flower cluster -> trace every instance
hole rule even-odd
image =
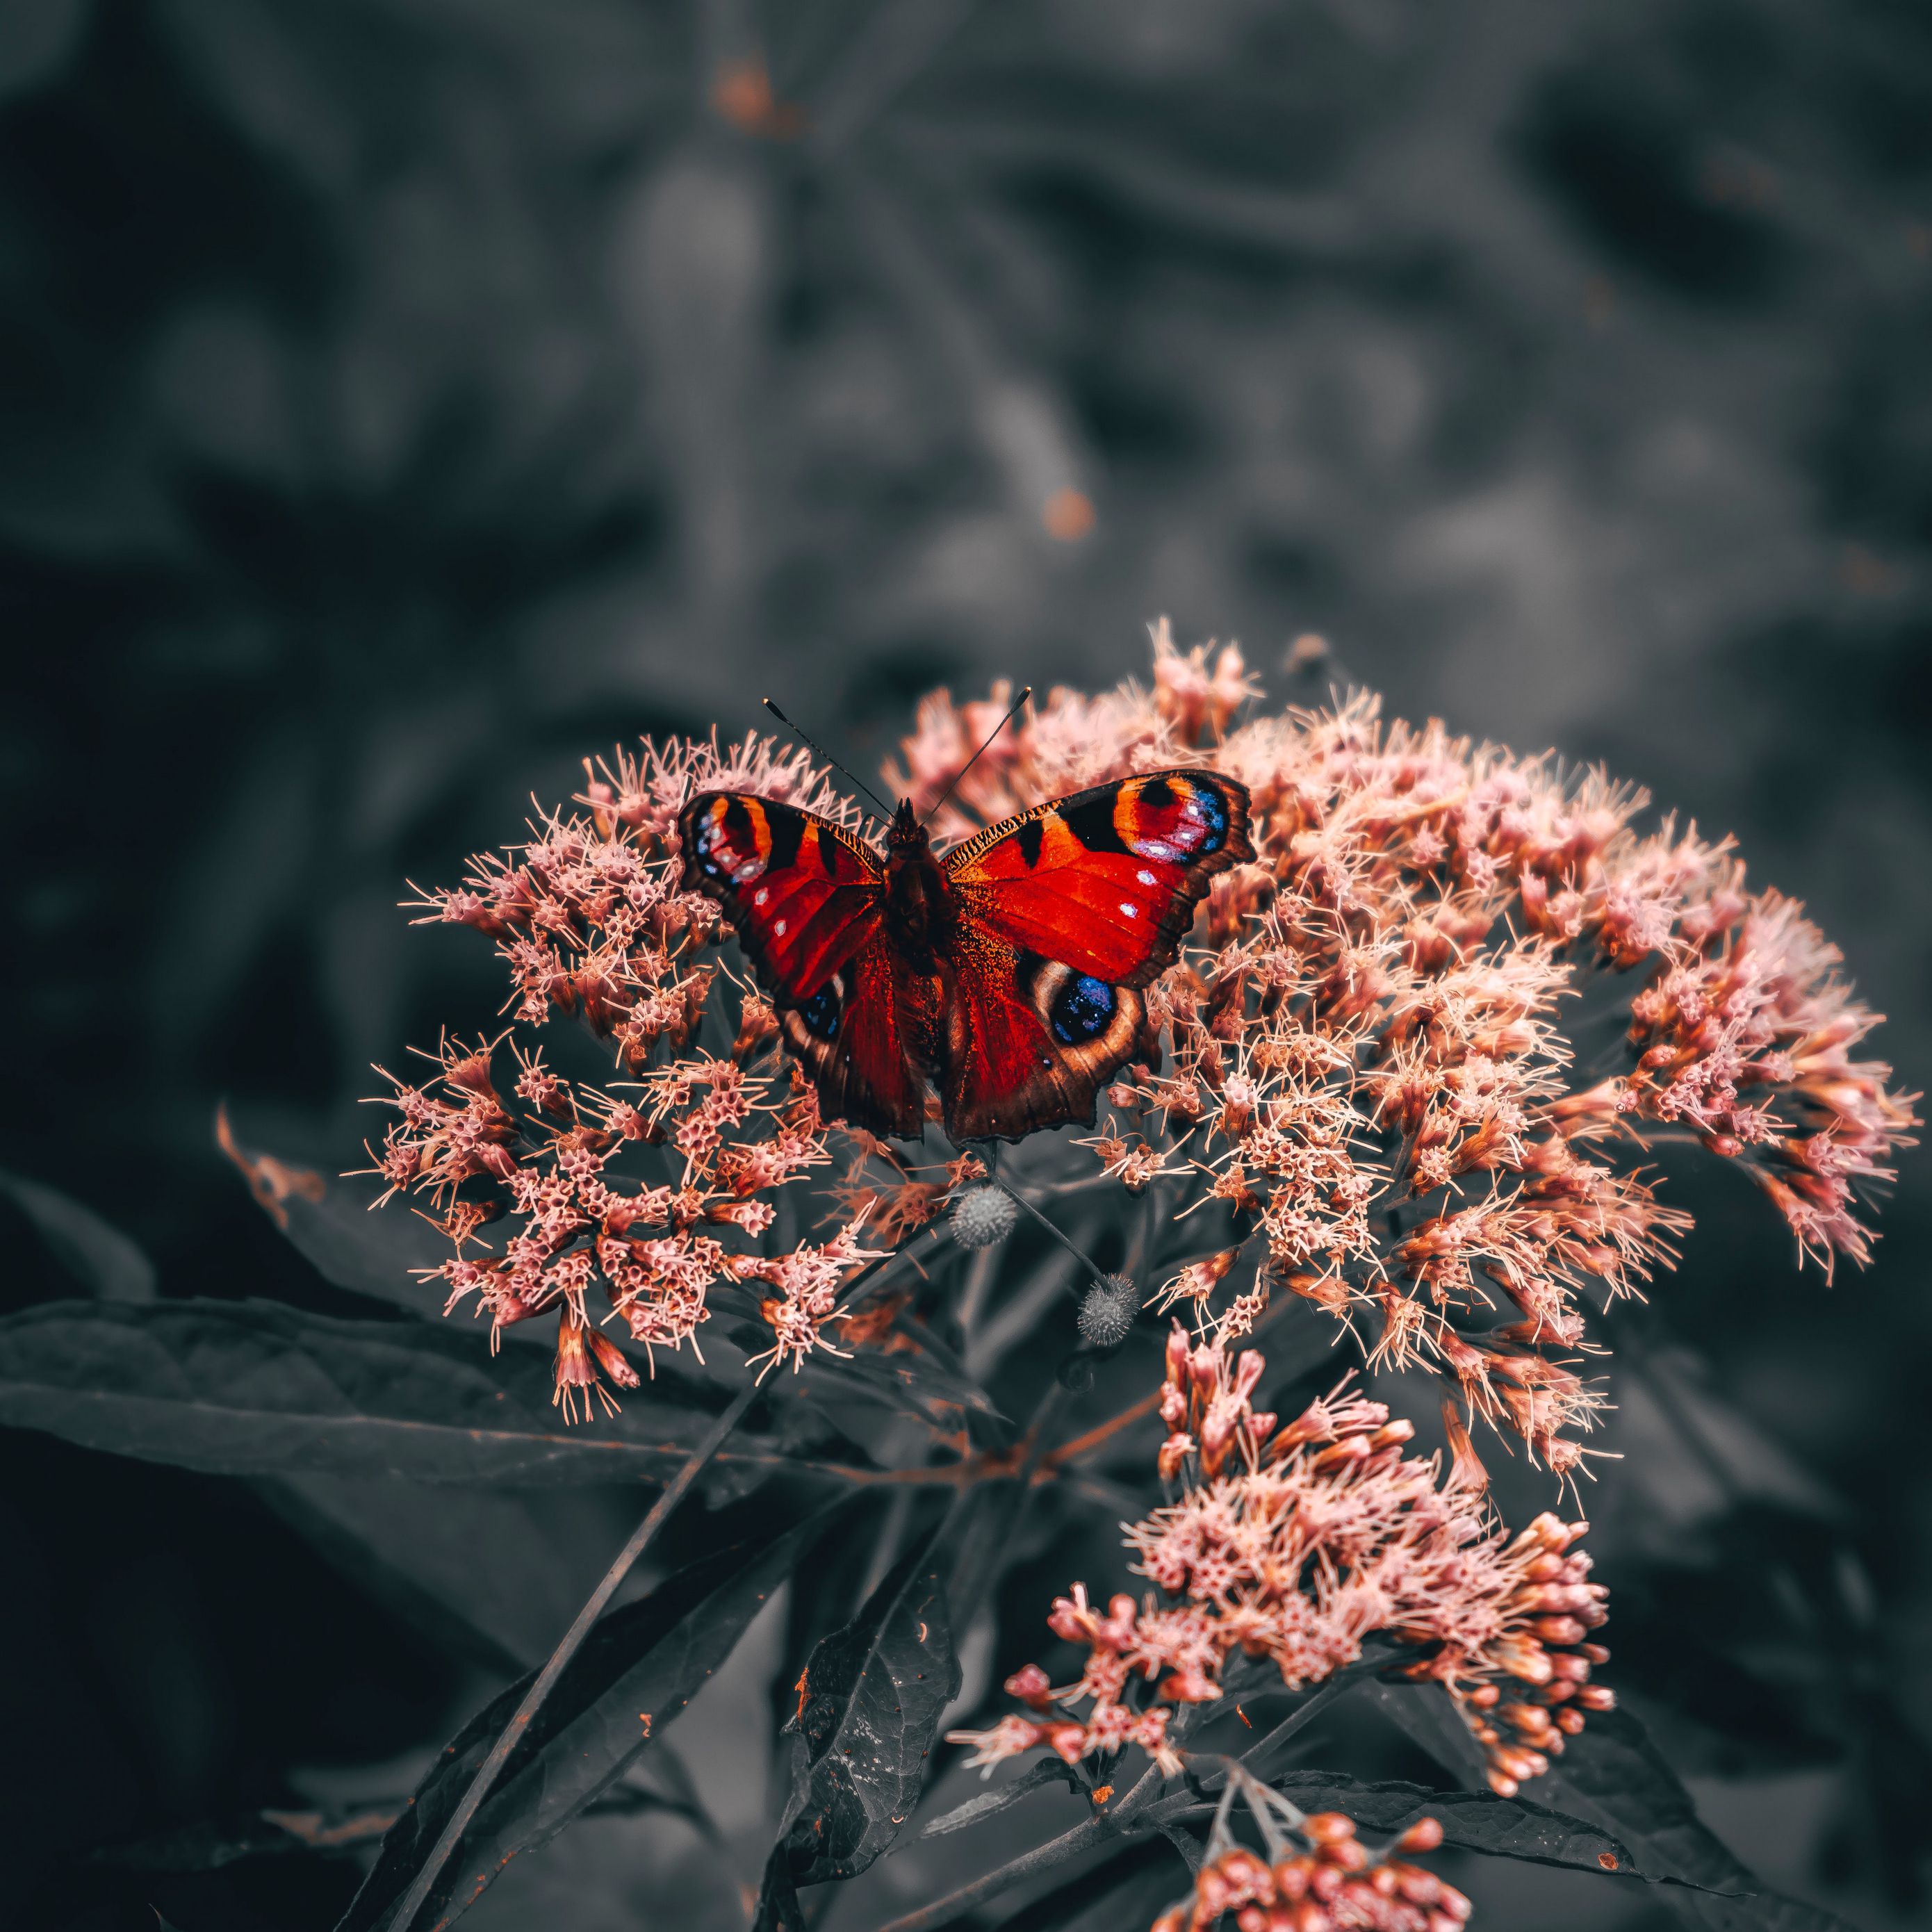
[[[1861,1207],[1916,1122],[1884,1064],[1852,1057],[1876,1021],[1838,976],[1838,956],[1789,900],[1748,889],[1734,853],[1668,820],[1641,830],[1642,792],[1452,735],[1441,724],[1385,724],[1366,694],[1326,710],[1241,718],[1254,688],[1236,647],[1180,652],[1157,626],[1152,689],[1129,684],[1098,698],[1057,689],[967,771],[947,808],[960,831],[1056,791],[1183,760],[1213,765],[1248,788],[1258,860],[1215,881],[1196,944],[1147,994],[1161,1051],[1125,1068],[1109,1090],[1105,1126],[1082,1143],[1130,1194],[1181,1181],[1180,1208],[1226,1232],[1215,1251],[1162,1286],[1160,1306],[1190,1305],[1202,1325],[1229,1318],[1210,1302],[1227,1281],[1236,1331],[1284,1288],[1373,1334],[1380,1360],[1432,1366],[1471,1414],[1510,1433],[1560,1475],[1576,1472],[1598,1395],[1576,1372],[1588,1298],[1641,1292],[1689,1223],[1632,1160],[1656,1138],[1690,1136],[1749,1171],[1814,1257],[1866,1258],[1871,1237]],[[926,700],[897,774],[918,802],[934,800],[960,776],[976,731],[1001,715],[1004,686],[985,704]],[[1588,1038],[1591,1064],[1580,1078],[1574,1040]]]
[[[1225,1671],[1235,1653],[1271,1661],[1288,1689],[1319,1684],[1361,1657],[1365,1640],[1378,1632],[1414,1653],[1394,1666],[1408,1678],[1440,1682],[1463,1710],[1489,1760],[1491,1785],[1506,1795],[1545,1769],[1588,1710],[1610,1708],[1612,1694],[1588,1680],[1608,1653],[1588,1637],[1605,1619],[1604,1587],[1588,1582],[1588,1559],[1572,1546],[1587,1527],[1546,1514],[1510,1539],[1460,1471],[1403,1454],[1414,1430],[1381,1404],[1339,1390],[1286,1426],[1251,1403],[1265,1364],[1257,1350],[1230,1356],[1221,1338],[1194,1343],[1178,1322],[1171,1333],[1160,1413],[1170,1432],[1160,1452],[1160,1474],[1182,1484],[1179,1498],[1127,1526],[1126,1543],[1160,1596],[1114,1595],[1102,1613],[1079,1586],[1053,1605],[1048,1628],[1088,1652],[1078,1681],[1056,1689],[1039,1666],[1029,1664],[1006,1683],[1031,1714],[1011,1714],[989,1732],[955,1733],[985,1766],[1043,1745],[1070,1763],[1135,1744],[1170,1772],[1182,1762],[1169,1732],[1180,1712],[1220,1699]]]
[[[1156,1300],[1228,1342],[1248,1332],[1277,1293],[1298,1294],[1369,1336],[1378,1361],[1436,1372],[1464,1418],[1502,1430],[1562,1476],[1578,1472],[1599,1393],[1579,1372],[1589,1300],[1642,1292],[1688,1225],[1636,1162],[1653,1139],[1687,1137],[1746,1167],[1814,1256],[1867,1258],[1863,1204],[1916,1122],[1882,1063],[1854,1057],[1876,1018],[1850,997],[1834,951],[1788,900],[1748,888],[1734,854],[1668,821],[1642,831],[1640,792],[1426,727],[1383,723],[1372,698],[1268,716],[1238,646],[1180,648],[1156,626],[1151,682],[1092,697],[1059,689],[972,755],[1008,703],[926,700],[892,779],[922,808],[962,777],[937,828],[956,832],[1093,782],[1186,760],[1213,765],[1248,788],[1257,859],[1216,879],[1191,945],[1147,992],[1143,1050],[1110,1084],[1102,1125],[1082,1140],[1106,1182],[1201,1232],[1203,1252],[1156,1284]],[[772,1007],[737,977],[716,904],[683,890],[676,814],[697,788],[742,788],[854,824],[855,813],[808,756],[756,738],[653,745],[591,766],[571,808],[544,814],[525,845],[477,858],[460,886],[423,896],[427,916],[485,934],[509,973],[512,1072],[494,1066],[501,1046],[444,1044],[428,1082],[392,1082],[398,1118],[373,1156],[390,1190],[414,1192],[453,1243],[447,1283],[501,1324],[557,1313],[559,1396],[568,1408],[635,1376],[620,1346],[694,1344],[718,1292],[737,1288],[772,1334],[770,1360],[797,1362],[820,1346],[854,1274],[934,1222],[984,1170],[965,1150],[934,1164],[820,1118],[813,1093],[785,1060]],[[558,1019],[586,1028],[614,1059],[608,1092],[566,1080],[527,1035]],[[821,1238],[802,1241],[783,1202],[810,1198]]]
[[[1280,1794],[1248,1778],[1240,1784],[1268,1847],[1265,1858],[1234,1840],[1222,1816],[1196,1879],[1192,1897],[1160,1915],[1151,1932],[1211,1932],[1231,1916],[1238,1932],[1459,1932],[1472,1914],[1468,1898],[1428,1870],[1390,1854],[1430,1850],[1442,1841],[1442,1826],[1433,1818],[1422,1818],[1379,1851],[1371,1850],[1359,1838],[1355,1822],[1339,1811],[1304,1815]]]
[[[618,1336],[645,1352],[694,1346],[719,1289],[758,1283],[771,1290],[754,1304],[772,1336],[764,1360],[797,1364],[826,1336],[844,1285],[940,1212],[955,1181],[982,1170],[970,1156],[928,1174],[874,1140],[823,1122],[813,1090],[781,1055],[772,1009],[714,956],[725,938],[711,899],[681,891],[675,816],[693,789],[739,787],[848,821],[850,813],[806,758],[754,737],[721,752],[714,742],[652,746],[587,772],[578,812],[546,815],[526,846],[477,858],[462,886],[425,896],[430,919],[469,926],[493,939],[512,978],[512,1030],[496,1041],[442,1042],[424,1082],[386,1075],[396,1118],[373,1156],[386,1192],[412,1192],[453,1246],[441,1268],[453,1307],[471,1297],[494,1330],[546,1314],[556,1318],[556,1398],[569,1418],[640,1379]],[[622,1079],[607,1091],[566,1080],[518,1034],[563,1016],[607,1043]],[[831,1207],[844,1223],[829,1240],[771,1246],[784,1190],[833,1163],[835,1139],[847,1150]]]

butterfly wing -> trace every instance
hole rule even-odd
[[[953,981],[941,1038],[940,1084],[949,1130],[957,1138],[1018,1138],[1040,1127],[1091,1118],[1097,1088],[1136,1051],[1145,1012],[1138,992],[1172,964],[1214,876],[1253,856],[1247,794],[1238,783],[1208,770],[1183,768],[1114,782],[1040,807],[988,829],[947,854],[941,862],[958,905]]]
[[[878,855],[853,834],[830,820],[782,802],[740,793],[710,792],[693,797],[680,815],[686,886],[716,898],[732,924],[759,983],[777,1008],[784,1038],[815,1084],[826,1118],[845,1120],[878,1132],[916,1136],[923,1130],[925,1081],[909,1053],[928,1052],[932,992],[898,958],[885,937],[884,870]]]

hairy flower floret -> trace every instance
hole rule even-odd
[[[1180,1498],[1126,1526],[1126,1545],[1160,1596],[1114,1595],[1102,1613],[1079,1584],[1053,1605],[1048,1628],[1089,1653],[1078,1680],[1058,1690],[1030,1668],[1008,1684],[1039,1714],[1006,1720],[990,1732],[955,1733],[982,1766],[1044,1745],[1070,1762],[1136,1742],[1168,1770],[1180,1762],[1170,1734],[1175,1712],[1220,1699],[1226,1666],[1237,1653],[1271,1661],[1288,1689],[1317,1685],[1360,1659],[1366,1639],[1378,1634],[1415,1654],[1396,1665],[1405,1676],[1440,1682],[1464,1711],[1489,1760],[1491,1784],[1506,1793],[1546,1768],[1587,1709],[1609,1708],[1610,1694],[1588,1680],[1607,1654],[1587,1638],[1604,1619],[1605,1590],[1588,1581],[1588,1560],[1572,1547],[1587,1527],[1546,1515],[1512,1539],[1458,1472],[1403,1453],[1414,1430],[1381,1404],[1339,1389],[1285,1426],[1251,1402],[1266,1364],[1258,1351],[1244,1350],[1231,1362],[1220,1340],[1193,1343],[1178,1322],[1170,1336],[1160,1414],[1170,1432],[1160,1453],[1160,1474],[1183,1484]]]
[[[1356,1822],[1340,1811],[1304,1814],[1281,1793],[1243,1774],[1229,1786],[1229,1796],[1241,1796],[1262,1838],[1264,1856],[1235,1839],[1226,1802],[1217,1816],[1190,1897],[1160,1915],[1150,1932],[1212,1932],[1231,1918],[1239,1932],[1456,1932],[1472,1916],[1468,1898],[1429,1870],[1395,1855],[1432,1850],[1443,1841],[1440,1822],[1425,1816],[1383,1846],[1372,1847],[1358,1836]]]
[[[1643,1159],[1654,1141],[1687,1140],[1742,1167],[1825,1270],[1870,1256],[1869,1208],[1917,1123],[1886,1064],[1862,1052],[1878,1018],[1852,996],[1837,952],[1790,899],[1751,886],[1730,844],[1647,815],[1646,796],[1606,775],[1384,717],[1372,695],[1271,714],[1237,645],[1178,646],[1164,620],[1154,628],[1152,680],[1092,695],[1060,688],[1006,723],[1008,687],[977,701],[929,696],[887,778],[945,838],[1091,784],[1186,762],[1214,767],[1247,788],[1256,859],[1217,876],[1174,965],[1142,991],[1144,1023],[1081,1148],[1090,1180],[1186,1229],[1144,1270],[1157,1306],[1229,1349],[1294,1295],[1366,1341],[1378,1366],[1433,1372],[1454,1404],[1460,1468],[1472,1480],[1480,1466],[1466,1424],[1504,1432],[1564,1479],[1581,1474],[1601,1390],[1580,1374],[1593,1300],[1643,1294],[1673,1263],[1689,1217],[1660,1198]],[[428,1079],[388,1078],[396,1118],[370,1156],[387,1198],[412,1195],[451,1238],[450,1294],[502,1326],[554,1312],[649,1351],[696,1342],[716,1301],[768,1324],[781,1360],[824,1346],[824,1289],[755,1294],[789,1255],[802,1280],[823,1255],[799,1230],[864,1222],[869,1252],[899,1251],[938,1223],[987,1258],[1015,1224],[1016,1202],[968,1148],[927,1155],[825,1120],[710,897],[683,891],[677,814],[698,789],[744,790],[857,826],[860,815],[810,754],[754,735],[722,746],[716,737],[642,746],[592,766],[569,804],[538,813],[524,844],[475,858],[459,885],[421,896],[424,916],[484,934],[506,969],[508,1035],[440,1046]],[[562,1022],[589,1030],[614,1062],[609,1091],[574,1082],[536,1032]],[[560,1396],[624,1378],[560,1330]]]

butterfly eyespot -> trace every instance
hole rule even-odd
[[[1047,1016],[1052,1033],[1062,1043],[1070,1046],[1088,1042],[1105,1031],[1112,1020],[1118,1004],[1114,989],[1103,981],[1088,974],[1071,976],[1054,994]]]
[[[829,985],[796,1008],[799,1018],[808,1031],[817,1037],[828,1041],[836,1040],[840,1022],[840,999],[833,986]]]
[[[1137,880],[1144,886],[1152,888],[1158,884],[1156,875],[1150,870],[1142,868],[1136,874]]]

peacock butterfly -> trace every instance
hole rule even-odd
[[[924,1130],[928,1081],[939,1088],[946,1131],[955,1140],[1017,1139],[1042,1127],[1092,1118],[1097,1089],[1137,1051],[1146,1012],[1140,992],[1171,964],[1214,876],[1253,856],[1246,790],[1221,774],[1189,767],[1147,773],[1094,787],[1012,816],[937,856],[908,800],[892,818],[884,853],[828,819],[751,794],[710,791],[692,798],[679,818],[686,885],[718,901],[779,1017],[786,1042],[816,1084],[824,1114],[881,1133],[916,1138]]]

